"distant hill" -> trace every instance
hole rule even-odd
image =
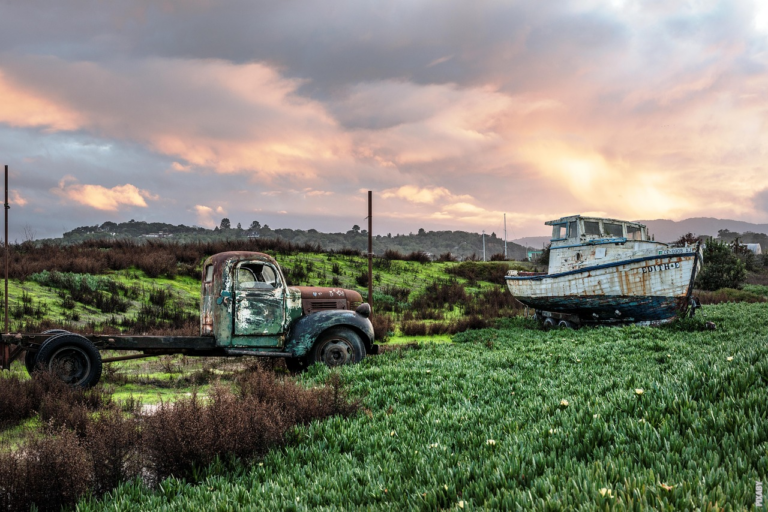
[[[229,226],[229,220],[221,226],[211,229],[194,226],[176,225],[161,223],[152,223],[131,221],[122,223],[106,222],[100,225],[79,227],[63,234],[62,238],[48,240],[54,243],[72,244],[87,240],[110,239],[160,239],[170,242],[189,242],[244,238],[258,239],[263,238],[279,238],[298,244],[317,244],[325,250],[355,249],[363,252],[367,251],[367,232],[357,226],[345,233],[324,233],[314,230],[273,229],[255,221],[246,229]],[[399,235],[374,235],[374,253],[381,256],[389,249],[406,254],[417,251],[426,252],[436,257],[449,252],[457,258],[483,258],[483,238],[481,234],[461,231],[427,231],[420,229],[417,234]],[[494,254],[504,254],[504,241],[493,233],[485,236],[485,254],[489,261]],[[526,247],[508,241],[507,248],[508,259],[526,259]]]
[[[547,245],[550,242],[551,236],[534,236],[530,237],[525,237],[513,240],[513,242],[522,246],[526,247],[530,247],[536,249],[540,249]]]
[[[700,217],[676,221],[662,219],[652,220],[642,220],[636,221],[648,226],[649,233],[653,234],[656,240],[666,242],[670,242],[689,232],[698,235],[706,235],[716,237],[720,230],[726,230],[738,233],[743,233],[747,232],[768,234],[768,224],[755,224],[747,222],[712,218]]]

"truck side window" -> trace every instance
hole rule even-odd
[[[237,270],[237,287],[239,290],[258,289],[268,289],[277,288],[279,279],[275,269],[268,265],[253,263],[242,263]]]
[[[257,288],[258,281],[254,273],[250,268],[244,266],[240,266],[237,271],[237,286],[240,290]]]
[[[213,265],[208,265],[205,270],[205,283],[209,283],[213,281]]]
[[[278,287],[278,277],[275,270],[270,266],[266,265],[263,267],[262,276],[264,281],[269,284],[273,287]]]

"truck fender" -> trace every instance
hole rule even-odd
[[[368,353],[372,352],[374,337],[373,327],[370,320],[351,310],[328,310],[316,312],[300,318],[293,325],[286,338],[285,351],[291,353],[295,357],[302,357],[310,350],[319,336],[328,329],[332,327],[347,327],[355,331],[361,338]]]

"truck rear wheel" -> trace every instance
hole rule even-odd
[[[71,386],[87,388],[96,385],[100,379],[102,371],[101,357],[95,346],[87,339],[77,334],[63,333],[46,340],[41,347],[37,355],[36,362],[37,367],[43,370],[52,372]]]
[[[34,350],[26,350],[24,358],[24,363],[27,371],[30,376],[33,372],[34,371],[38,352]]]
[[[37,358],[38,350],[28,349],[25,353],[24,363],[27,371],[30,376],[35,369],[36,362]],[[68,333],[70,332],[63,329],[51,329],[42,332],[42,334],[61,334]]]
[[[323,333],[318,339],[308,354],[307,361],[308,365],[316,363],[321,363],[331,367],[357,363],[361,361],[366,355],[365,347],[357,333],[347,328],[334,328]]]

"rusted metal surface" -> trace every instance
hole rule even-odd
[[[362,295],[357,291],[338,288],[322,287],[308,287],[300,286],[291,288],[299,290],[301,294],[302,310],[304,314],[309,314],[316,311],[334,309],[353,309],[362,302]]]
[[[100,349],[113,350],[136,350],[159,349],[176,349],[207,350],[216,347],[216,340],[211,336],[191,337],[193,336],[136,336],[122,335],[120,336],[100,335],[85,336]]]
[[[574,216],[547,223],[554,226],[548,275],[534,275],[511,272],[506,279],[510,292],[522,303],[537,310],[576,315],[585,323],[596,322],[645,322],[673,318],[687,308],[701,257],[700,247],[672,248],[665,244],[648,239],[643,225],[610,219],[585,218]],[[584,227],[586,222],[597,223],[590,228],[591,233]]]
[[[373,327],[370,321],[353,311],[346,310],[320,311],[303,317],[296,321],[288,334],[285,351],[290,352],[295,357],[304,356],[311,348],[315,341],[324,331],[336,326],[346,326],[355,330],[360,336],[368,351],[373,344],[374,336]]]
[[[340,288],[297,286],[287,286],[280,267],[274,259],[261,253],[239,251],[218,254],[204,261],[202,294],[201,328],[212,332],[219,347],[261,348],[271,350],[283,348],[295,354],[304,354],[321,332],[331,326],[350,325],[372,340],[370,321],[351,311],[339,317],[340,310],[351,310],[363,302],[360,292]],[[244,275],[242,268],[249,268],[256,273],[254,265],[263,265],[273,270],[276,278],[275,287],[268,287],[258,282],[254,288],[244,287],[238,277]],[[300,333],[301,342],[292,337],[289,333]],[[306,317],[314,317],[324,312],[329,313],[305,322]],[[292,343],[293,350],[286,348]]]

